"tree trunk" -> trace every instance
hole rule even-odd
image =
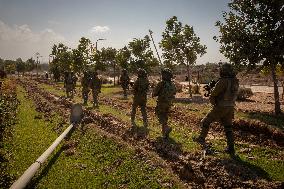
[[[190,85],[191,81],[190,74],[189,62],[187,62],[187,72],[189,87],[189,92],[190,98],[192,98],[192,94],[191,83]]]
[[[278,81],[276,75],[276,69],[275,65],[272,65],[271,68],[272,77],[274,85],[274,91],[275,107],[275,113],[276,115],[280,115],[281,113],[280,103],[279,96],[278,83]]]
[[[116,66],[114,62],[113,66],[114,65],[113,69],[114,67],[114,87],[115,85],[115,81],[116,83],[115,78],[116,70]]]

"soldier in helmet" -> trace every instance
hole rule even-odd
[[[120,77],[120,83],[123,90],[124,98],[127,98],[127,91],[130,81],[130,79],[128,73],[126,69],[124,69],[123,68],[122,73]]]
[[[102,82],[100,78],[99,79],[98,74],[95,70],[94,72],[91,72],[90,77],[91,77],[90,82],[90,87],[92,91],[93,99],[93,107],[97,108],[99,107],[98,100],[98,96],[100,92],[101,94],[101,88]]]
[[[234,140],[232,128],[232,121],[234,117],[234,111],[235,101],[237,97],[237,94],[239,86],[239,82],[233,69],[231,64],[226,63],[221,66],[220,71],[220,78],[213,89],[211,93],[209,98],[210,102],[213,106],[211,110],[201,122],[201,131],[198,137],[193,139],[201,144],[205,144],[205,139],[208,133],[210,124],[213,122],[218,121],[224,126],[224,128],[227,140],[227,147],[225,151],[234,157],[235,153],[234,144]]]
[[[65,72],[64,75],[64,86],[66,90],[66,94],[68,98],[73,98],[76,85],[77,78],[73,72]]]
[[[170,69],[167,68],[162,70],[162,81],[158,83],[156,87],[155,87],[152,95],[153,97],[157,96],[157,104],[155,110],[155,112],[158,118],[159,122],[162,126],[162,135],[166,140],[169,136],[170,131],[171,133],[172,128],[168,126],[168,116],[172,103],[173,99],[175,98],[176,90],[175,84],[172,81],[173,75]]]
[[[83,77],[81,81],[82,91],[82,96],[84,103],[84,105],[87,105],[87,103],[90,89],[89,91],[89,89],[90,77],[88,72],[86,70],[83,74]]]
[[[146,108],[147,98],[147,93],[149,89],[149,80],[148,80],[146,71],[143,69],[138,69],[138,77],[136,81],[134,83],[133,88],[134,94],[132,107],[131,118],[131,122],[133,127],[137,125],[135,123],[135,119],[136,111],[137,107],[140,107],[143,119],[144,128],[145,127],[149,126],[148,125]]]

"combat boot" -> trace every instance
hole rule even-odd
[[[232,130],[229,130],[225,131],[225,132],[227,140],[227,146],[225,150],[225,152],[231,155],[232,156],[236,155],[235,154],[234,143],[234,139]]]
[[[199,136],[197,137],[193,137],[193,141],[197,142],[198,143],[203,145],[204,143],[205,145],[205,139],[209,131],[209,127],[207,126],[202,125],[202,128]]]
[[[172,128],[167,125],[163,125],[162,128],[162,134],[164,139],[168,139],[169,137],[169,135],[172,130]]]

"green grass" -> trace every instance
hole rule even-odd
[[[282,161],[276,159],[272,159],[272,157],[279,156],[283,155],[283,152],[271,149],[271,151],[268,155],[264,156],[269,149],[269,147],[263,147],[255,146],[252,154],[243,153],[239,151],[243,146],[243,144],[238,144],[237,140],[236,149],[237,153],[238,153],[243,161],[252,166],[255,166],[251,169],[255,169],[257,167],[267,173],[272,180],[276,180],[280,181],[284,180],[284,166]],[[196,151],[200,150],[200,146],[192,141],[192,136],[198,135],[190,128],[185,125],[180,125],[170,118],[169,122],[173,129],[172,133],[170,135],[175,142],[182,144],[182,149],[189,152]],[[180,103],[174,103],[178,106],[183,107],[184,113],[191,114],[195,115],[200,118],[205,116],[208,111],[210,110],[210,106],[206,104],[201,104],[192,103],[188,104]],[[123,121],[130,123],[130,117],[126,114],[131,112],[129,110],[125,110],[117,109],[113,107],[106,105],[100,105],[99,112],[106,114],[111,114],[117,118]],[[155,116],[149,122],[149,136],[151,139],[155,139],[161,135],[161,128]],[[210,141],[213,143],[213,148],[219,151],[223,151],[226,145],[224,136],[220,139],[214,139]],[[110,98],[118,94],[116,93],[122,90],[119,87],[113,88],[110,87],[105,90],[103,87],[103,93],[100,95],[106,95]],[[155,99],[149,99],[148,104],[153,107],[155,106]],[[140,114],[138,109],[137,122],[140,127],[142,124],[142,120],[138,118]],[[222,153],[213,155],[222,158],[228,156]],[[241,113],[237,112],[236,116],[242,118],[246,116]],[[81,100],[78,96],[75,99],[76,102],[80,102]],[[132,100],[130,96],[127,101]],[[252,159],[248,158],[251,156],[255,157]],[[110,89],[116,89],[113,91]]]
[[[131,148],[103,136],[92,127],[84,126],[85,134],[79,127],[74,131],[68,141],[62,143],[75,142],[79,143],[73,150],[76,152],[72,155],[68,155],[63,149],[62,145],[59,146],[35,176],[29,186],[37,188],[117,188],[121,187],[134,188],[162,188],[169,185],[175,188],[181,188],[182,184],[178,182],[176,177],[170,173],[165,171],[136,154],[135,150]],[[26,93],[23,88],[19,88],[17,92],[21,103],[19,108],[18,117],[18,121],[13,130],[13,138],[5,143],[5,148],[11,153],[8,170],[16,179],[41,155],[58,136],[53,129],[61,119],[55,116],[52,123],[39,119],[34,119],[41,114],[36,112],[33,102],[26,98]]]
[[[89,128],[84,135],[78,130],[74,132],[70,140],[79,140],[79,144],[75,149],[75,154],[67,157],[64,153],[59,156],[54,165],[48,170],[43,173],[44,177],[37,183],[37,188],[60,188],[64,187],[73,188],[152,188],[162,188],[165,183],[174,183],[172,187],[177,188],[181,187],[181,185],[175,181],[169,173],[165,172],[160,168],[142,161],[135,153],[135,151],[122,145],[116,143],[112,140],[106,138],[97,133],[95,129]]]
[[[12,153],[12,158],[9,163],[9,172],[16,177],[19,177],[47,148],[57,137],[57,133],[51,130],[60,122],[60,118],[56,117],[53,118],[53,123],[48,122],[41,119],[35,119],[35,117],[41,116],[40,113],[36,112],[34,107],[33,102],[25,98],[26,93],[24,92],[23,88],[17,88],[17,96],[20,102],[20,105],[18,111],[18,122],[13,128],[13,136],[12,140],[5,143],[5,148]]]

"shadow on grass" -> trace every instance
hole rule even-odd
[[[178,142],[177,142],[172,138],[165,139],[162,137],[158,137],[153,143],[153,145],[155,148],[156,153],[161,157],[168,160],[173,161],[179,159],[180,155],[182,155],[183,151],[182,150],[182,144]]]
[[[269,125],[271,125],[275,126],[280,129],[284,130],[284,117],[283,115],[277,116],[272,114],[260,112],[248,112],[247,114],[248,118],[252,119],[256,119]]]
[[[36,187],[43,177],[44,178],[46,176],[52,167],[56,162],[64,150],[66,150],[66,148],[64,145],[60,147],[60,148],[52,157],[49,161],[48,163],[36,178],[35,176],[31,181],[26,187],[27,188],[36,188]],[[74,126],[72,129],[65,138],[65,140],[69,140],[71,136],[75,129],[74,130]]]
[[[146,127],[139,127],[135,126],[137,127],[133,127],[128,130],[124,133],[123,137],[132,137],[137,140],[141,140],[146,138],[147,137],[149,133],[149,129]]]
[[[237,157],[226,159],[221,159],[220,161],[224,166],[225,168],[232,177],[232,178],[237,177],[244,181],[251,180],[255,180],[264,179],[270,181],[272,180],[268,173],[263,169],[260,167],[240,158],[239,156],[235,156]]]

